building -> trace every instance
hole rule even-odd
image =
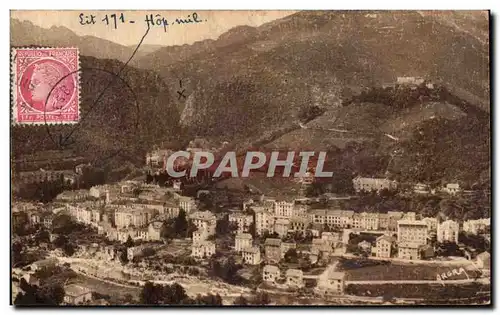
[[[414,243],[418,245],[427,245],[427,223],[423,221],[411,220],[399,220],[398,223],[398,228],[397,235],[398,243]]]
[[[290,222],[289,219],[285,218],[277,218],[274,224],[274,232],[275,232],[281,237],[287,236],[289,227]]]
[[[378,217],[379,223],[378,221],[379,229],[382,230],[388,230],[390,225],[389,222],[390,219],[388,214],[386,213],[378,213]]]
[[[208,236],[213,235],[215,234],[216,222],[216,218],[214,214],[209,211],[196,211],[189,216],[192,221],[195,224],[198,229],[198,231],[202,231],[205,230]]]
[[[244,233],[249,232],[250,226],[253,222],[254,221],[253,216],[254,215],[248,215],[241,213],[230,213],[228,217],[229,222],[231,222],[235,223],[238,227],[237,232],[240,233]]]
[[[242,257],[245,264],[256,265],[260,264],[261,261],[260,248],[256,246],[249,246],[251,247],[246,247],[242,249],[241,254],[242,252]]]
[[[253,239],[251,234],[245,233],[240,233],[235,236],[235,249],[237,252],[241,252],[243,249],[251,247]]]
[[[459,226],[458,222],[456,222],[452,220],[447,220],[437,225],[437,241],[440,242],[449,242],[458,243]]]
[[[194,231],[192,235],[192,240],[193,244],[202,242],[208,239],[208,236],[206,231],[204,230],[196,230],[198,231]]]
[[[360,221],[361,219],[361,228],[365,230],[378,230],[379,228],[379,214],[377,213],[371,213],[363,212],[362,211]]]
[[[292,202],[281,200],[283,201],[276,201],[274,205],[274,212],[275,216],[282,217],[289,217],[293,216],[294,212],[294,201],[290,201]]]
[[[336,242],[340,242],[341,240],[341,233],[339,232],[322,232],[321,235],[321,239],[323,240],[331,246],[335,244]]]
[[[65,295],[63,300],[65,304],[75,305],[87,303],[92,301],[92,291],[86,287],[74,284],[71,284],[64,287]]]
[[[271,212],[267,209],[263,207],[260,207],[252,206],[253,211],[254,209],[255,217],[255,231],[257,235],[263,235],[265,231],[266,231],[270,232],[272,228],[272,224],[274,223],[274,218]]]
[[[304,287],[303,276],[303,271],[298,269],[288,269],[286,272],[286,283],[289,287],[296,288],[300,288]]]
[[[309,211],[310,218],[313,223],[322,225],[327,224],[331,228],[350,228],[353,221],[354,211],[348,210],[342,210],[320,209],[314,209]]]
[[[150,223],[148,227],[148,240],[153,241],[157,241],[161,240],[161,234],[163,226],[163,222],[161,221],[154,221]]]
[[[443,191],[444,192],[451,195],[455,195],[459,193],[461,191],[458,183],[449,183],[442,189]]]
[[[325,295],[340,295],[344,294],[345,278],[346,276],[344,272],[334,272],[331,268],[327,268],[324,273],[320,275],[317,282],[317,286],[315,289],[316,292]]]
[[[419,77],[413,77],[407,76],[409,77],[397,77],[397,84],[402,85],[420,85],[424,83],[425,81],[423,78]]]
[[[397,231],[398,221],[402,219],[404,214],[403,212],[395,211],[389,211],[387,212],[388,220],[388,230],[391,231]]]
[[[413,190],[413,191],[415,194],[424,195],[430,194],[431,192],[430,186],[428,184],[418,183],[414,185]]]
[[[127,228],[131,226],[136,227],[146,227],[149,223],[158,213],[157,209],[144,208],[140,208],[127,206],[125,207],[121,207],[116,210],[114,216],[115,220],[115,224],[118,229]]]
[[[58,260],[55,258],[47,258],[49,259],[40,260],[35,262],[31,264],[31,270],[33,271],[37,271],[46,268],[51,268],[55,267],[58,263]]]
[[[438,222],[437,218],[427,217],[423,218],[422,221],[426,223],[428,228],[428,232],[437,232]]]
[[[180,208],[177,204],[172,201],[168,200],[166,200],[163,204],[162,214],[168,219],[175,218],[176,218],[179,216]]]
[[[267,261],[270,262],[276,262],[276,263],[280,261],[282,256],[281,250],[281,246],[282,242],[281,239],[271,238],[267,238],[265,241],[265,256]]]
[[[413,260],[417,260],[421,258],[420,255],[420,248],[421,246],[425,246],[418,243],[412,242],[399,242],[398,245],[398,258],[402,259]]]
[[[188,214],[196,210],[197,206],[196,201],[194,198],[190,197],[177,195],[177,200],[179,208],[182,208]]]
[[[311,250],[311,254],[316,255],[322,255],[322,257],[329,257],[333,250],[332,246],[324,239],[313,238],[312,241]]]
[[[278,267],[277,266],[269,265],[265,265],[263,269],[263,274],[262,276],[263,282],[273,283],[277,282],[275,281],[280,278],[280,271]]]
[[[300,232],[304,233],[306,230],[310,222],[306,216],[294,216],[289,219],[289,231],[294,232]]]
[[[356,192],[370,192],[375,191],[379,192],[379,191],[384,189],[393,190],[397,188],[397,183],[388,179],[384,178],[365,178],[358,176],[352,180],[354,188]]]
[[[484,218],[486,219],[470,220],[464,221],[463,226],[463,230],[464,232],[472,234],[477,235],[486,231],[490,226],[490,218]]]
[[[389,236],[383,235],[376,239],[375,256],[381,258],[390,258],[391,256],[392,249],[395,242],[394,238]]]
[[[192,248],[192,252],[191,256],[198,258],[204,259],[205,258],[209,258],[213,255],[214,255],[216,250],[216,246],[214,242],[208,241],[204,241],[197,243],[193,243]]]

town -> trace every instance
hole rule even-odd
[[[355,177],[352,181],[353,195],[326,193],[311,198],[306,192],[315,183],[312,177],[285,179],[299,187],[294,194],[285,195],[278,192],[270,196],[251,184],[242,192],[234,193],[226,186],[204,186],[186,193],[186,184],[177,178],[161,184],[142,178],[95,186],[88,189],[62,191],[52,202],[42,204],[15,200],[12,205],[13,243],[13,301],[19,303],[28,298],[27,286],[59,283],[64,291],[61,304],[113,304],[128,303],[151,304],[167,302],[146,300],[144,290],[156,290],[158,286],[181,285],[186,299],[170,303],[227,304],[280,304],[277,298],[300,304],[320,303],[363,304],[401,303],[410,304],[419,299],[433,301],[437,293],[452,287],[462,301],[481,301],[489,299],[490,241],[490,217],[460,220],[439,216],[424,216],[421,211],[362,211],[354,206],[362,198],[401,194],[411,198],[426,196],[439,196],[445,200],[483,193],[463,190],[457,183],[449,183],[440,188],[432,188],[420,182],[403,191],[400,184],[390,179]],[[155,150],[146,157],[149,173],[161,171],[169,150]],[[152,169],[152,155],[159,161]]]

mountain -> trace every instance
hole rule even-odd
[[[114,59],[125,62],[129,59],[137,46],[124,46],[111,41],[92,36],[79,36],[68,28],[60,26],[54,26],[49,29],[42,28],[35,25],[29,21],[20,21],[16,19],[10,19],[10,38],[11,46],[21,47],[34,45],[44,47],[78,47],[81,55],[94,57],[102,59]],[[151,45],[145,45],[140,47],[134,59],[153,52],[161,46]]]
[[[343,11],[304,11],[257,27],[242,27],[230,30],[216,40],[199,42],[191,46],[169,47],[161,49],[137,60],[141,67],[155,70],[163,76],[173,92],[178,88],[178,81],[183,77],[186,81],[185,87],[190,97],[179,108],[186,111],[182,123],[200,134],[237,141],[258,135],[296,120],[299,111],[310,106],[319,106],[330,109],[339,105],[345,94],[355,94],[369,87],[394,82],[398,76],[422,77],[448,87],[455,94],[484,110],[489,112],[489,43],[483,40],[485,27],[468,31],[468,23],[458,26],[454,19],[437,18],[414,11],[383,12]],[[473,24],[487,25],[487,18]]]

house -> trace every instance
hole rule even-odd
[[[332,247],[328,242],[323,239],[318,239],[314,238],[316,239],[312,239],[311,253],[314,255],[318,255],[321,253],[324,258],[328,257],[333,252],[333,248]]]
[[[303,276],[303,271],[298,269],[288,269],[286,272],[286,283],[289,287],[296,288],[300,288],[304,287]]]
[[[49,259],[40,260],[33,263],[32,262],[31,269],[31,270],[36,271],[46,268],[51,268],[56,266],[58,262],[59,261],[55,258],[47,258]]]
[[[320,224],[322,227],[325,223],[331,228],[350,228],[352,224],[354,213],[354,211],[348,210],[323,209],[322,209],[315,209],[309,211],[310,218],[312,223],[316,224]]]
[[[356,192],[367,192],[376,191],[378,192],[384,189],[393,190],[397,188],[397,182],[384,178],[365,178],[358,176],[352,180],[354,188]]]
[[[484,269],[489,270],[490,268],[491,260],[491,256],[489,252],[484,252],[477,255],[476,260],[476,266],[480,269]]]
[[[437,225],[437,241],[440,242],[447,242],[458,243],[459,226],[458,222],[456,222],[452,220],[447,220]]]
[[[433,232],[437,231],[438,222],[437,218],[427,217],[423,218],[422,221],[426,223],[428,228],[428,232]]]
[[[198,258],[205,259],[203,258],[208,258],[215,254],[216,250],[216,246],[214,242],[208,241],[204,241],[197,243],[193,243],[192,248],[192,252],[191,256]]]
[[[192,221],[196,226],[199,231],[205,230],[208,236],[213,235],[215,234],[216,220],[216,218],[214,214],[209,211],[198,211],[193,213],[189,216]]]
[[[451,195],[455,195],[459,193],[460,191],[460,187],[458,183],[448,183],[442,190],[446,193],[447,193]]]
[[[161,240],[161,233],[163,225],[163,222],[161,221],[154,221],[150,223],[148,227],[148,239],[151,241],[157,241]]]
[[[428,184],[418,183],[416,184],[415,184],[413,188],[413,192],[416,194],[425,195],[430,193],[431,191],[430,187]]]
[[[472,220],[468,220],[463,222],[463,231],[469,233],[476,235],[486,231],[490,226],[490,218],[482,218],[484,219]]]
[[[229,222],[237,223],[236,224],[238,228],[236,232],[241,233],[249,232],[250,225],[253,223],[254,219],[253,220],[253,215],[248,215],[241,213],[230,213],[228,217]]]
[[[281,239],[271,238],[267,238],[265,241],[265,256],[267,261],[272,262],[279,262],[282,256],[281,251],[281,243],[282,243]]]
[[[375,256],[381,258],[390,258],[391,256],[391,251],[393,247],[395,240],[393,237],[382,235],[376,239]]]
[[[321,235],[321,239],[322,239],[327,243],[331,245],[332,245],[341,240],[340,233],[338,232],[322,232]]]
[[[237,252],[241,252],[244,249],[252,246],[252,243],[253,239],[251,234],[245,233],[240,233],[236,235],[235,240],[235,249]]]
[[[92,301],[92,291],[86,287],[74,284],[71,284],[64,287],[65,294],[64,299],[63,299],[66,304],[75,305],[81,304]]]
[[[294,216],[289,219],[289,231],[296,232],[305,232],[307,227],[308,226],[310,221],[309,221],[307,217],[301,216]]]
[[[41,222],[41,215],[38,213],[31,213],[29,216],[30,225],[34,226],[40,224]]]
[[[330,268],[327,268],[324,273],[319,276],[315,290],[317,293],[325,295],[340,295],[344,294],[345,278],[346,276],[344,272],[338,272],[334,271]]]
[[[256,265],[260,264],[261,261],[260,248],[256,246],[250,246],[252,247],[247,247],[243,248],[241,252],[244,263],[252,265]]]
[[[263,274],[262,276],[263,282],[274,283],[275,283],[278,278],[280,277],[280,271],[278,267],[277,266],[269,265],[265,265],[263,269]]]
[[[424,83],[425,81],[424,79],[420,77],[407,76],[405,77],[397,77],[397,84],[402,85],[410,85],[408,86],[416,85],[420,85]]]
[[[398,258],[403,259],[412,260],[416,260],[421,259],[420,250],[421,244],[413,242],[402,242],[398,243]]]

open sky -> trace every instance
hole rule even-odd
[[[146,16],[152,15],[156,22],[157,14],[167,19],[169,24],[166,33],[162,25],[152,27],[143,44],[168,46],[175,45],[191,44],[196,41],[207,39],[215,39],[223,33],[232,28],[239,25],[258,26],[294,13],[297,11],[160,11],[156,10],[148,11],[75,11],[71,10],[57,11],[27,11],[11,10],[11,18],[30,21],[35,25],[47,28],[54,26],[64,26],[79,35],[90,35],[110,40],[123,45],[136,45],[144,34],[147,28]],[[196,12],[201,23],[185,24],[171,24],[176,18],[187,19],[189,14],[192,18],[193,12]],[[83,17],[95,15],[95,24],[81,25],[80,16],[83,12]],[[117,14],[117,29],[114,28],[114,20],[110,15]],[[109,25],[104,21],[107,14]],[[119,18],[123,12],[123,23]]]

